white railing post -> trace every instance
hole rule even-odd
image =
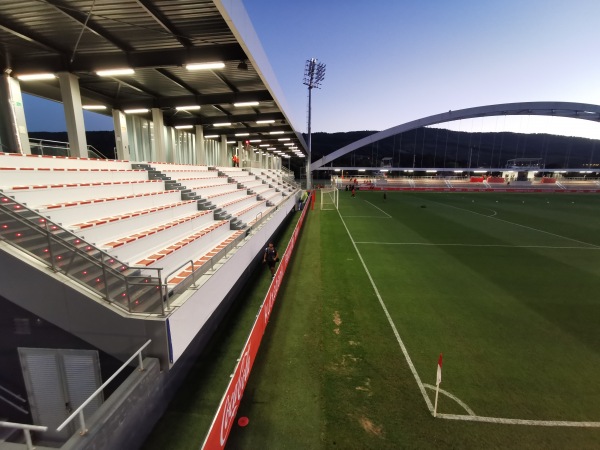
[[[81,409],[78,414],[79,418],[80,426],[80,430],[79,434],[82,436],[86,434],[87,434],[88,429],[87,431],[85,424],[85,420],[84,416],[83,409]]]
[[[56,431],[60,431],[73,420],[76,415],[79,416],[80,428],[80,435],[85,435],[88,431],[85,427],[85,422],[83,410],[100,392],[104,390],[107,385],[132,361],[137,357],[139,358],[141,370],[143,370],[142,357],[142,351],[152,342],[149,339],[145,344],[132,355],[112,376],[108,379],[77,408],[62,424],[57,427]]]

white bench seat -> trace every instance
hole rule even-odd
[[[216,185],[223,184],[229,184],[228,177],[222,176],[214,176],[216,177],[196,178],[188,178],[176,180],[182,185],[189,189],[200,188],[206,186]]]
[[[267,204],[266,200],[255,201],[252,205],[245,207],[245,208],[235,212],[234,215],[236,218],[247,224],[255,221],[266,214],[264,213],[271,208]]]
[[[259,202],[256,195],[251,194],[220,204],[219,207],[227,212],[227,213],[236,216],[237,212],[242,210],[246,208]]]
[[[134,231],[125,237],[98,244],[98,246],[106,251],[119,260],[134,264],[139,260],[150,254],[168,246],[184,238],[193,234],[214,223],[213,215],[213,211],[198,211],[193,214],[168,222],[163,223],[152,227]]]
[[[0,188],[9,188],[17,186],[34,185],[44,185],[105,182],[136,181],[148,180],[148,173],[144,170],[131,170],[87,169],[38,168],[22,168],[0,167]]]
[[[235,191],[218,194],[210,195],[203,197],[210,201],[214,204],[220,207],[221,205],[231,201],[245,197],[248,195],[246,189],[236,189]]]
[[[95,243],[122,238],[131,235],[133,230],[147,228],[155,224],[157,225],[195,214],[198,210],[196,200],[188,200],[166,205],[110,216],[74,224],[68,227],[73,232],[87,241]]]
[[[67,169],[71,168],[121,170],[131,169],[131,165],[130,161],[110,160],[87,158],[75,158],[58,156],[26,155],[15,153],[0,153],[0,167],[39,168],[56,168]]]
[[[208,166],[197,165],[187,164],[183,164],[160,162],[146,162],[143,164],[147,164],[151,167],[160,171],[167,170],[165,171],[182,170],[197,170],[208,171]]]
[[[146,181],[105,183],[90,183],[36,186],[26,186],[4,191],[7,195],[13,196],[19,202],[26,203],[28,207],[36,208],[39,207],[49,207],[50,205],[75,202],[100,198],[107,198],[127,196],[164,191],[165,185],[162,180],[144,180]]]
[[[196,169],[190,169],[188,170],[161,170],[161,173],[174,180],[178,180],[186,178],[209,178],[219,176],[217,171],[210,170]]]
[[[236,230],[231,230],[227,219],[220,221],[216,221],[180,239],[157,248],[152,252],[150,252],[136,261],[136,266],[149,267],[159,267],[163,269],[161,274],[163,281],[173,271],[188,261],[192,261],[201,257],[212,250],[222,242],[236,233]]]
[[[58,223],[71,224],[84,222],[112,215],[124,214],[128,212],[171,204],[181,201],[181,193],[178,189],[158,192],[140,194],[122,197],[102,198],[67,203],[63,203],[48,205],[38,209],[39,213]]]
[[[193,265],[184,266],[182,269],[167,280],[169,286],[172,287],[182,282],[192,275],[192,270],[197,270],[224,249],[231,243],[245,232],[244,230],[238,230],[232,232],[229,236],[203,255],[193,261]]]

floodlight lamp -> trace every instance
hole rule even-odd
[[[242,60],[238,65],[237,67],[239,71],[240,70],[246,71],[248,70],[248,66],[246,62]]]

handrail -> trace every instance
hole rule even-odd
[[[18,394],[15,393],[1,385],[0,386],[0,390],[1,390],[12,396],[14,398],[18,400],[23,403],[25,403],[28,401]]]
[[[0,395],[0,400],[11,406],[24,414],[28,414],[29,412],[28,410],[8,399],[2,395]],[[1,385],[0,386],[0,390],[8,394],[13,398],[18,401],[25,404],[27,401],[26,399],[8,389]]]
[[[3,427],[19,429],[23,430],[25,438],[26,443],[28,450],[32,450],[34,449],[32,441],[30,431],[38,431],[43,432],[47,431],[48,427],[44,426],[26,424],[16,423],[12,422],[0,421],[0,426]]]
[[[184,262],[175,269],[168,274],[165,278],[164,287],[165,285],[165,298],[167,309],[169,308],[168,295],[168,278],[177,272],[183,267],[189,263],[191,264],[192,268],[192,274],[191,274],[193,281],[193,286],[197,285],[196,284],[195,273],[195,268],[194,261],[190,259]]]
[[[67,156],[72,157],[70,143],[68,142],[37,138],[29,138],[29,143],[40,148],[42,154],[44,154],[44,148],[53,149],[64,150],[67,154]],[[87,157],[90,157],[98,159],[108,159],[90,144],[86,145]]]
[[[60,432],[65,426],[71,422],[76,415],[79,415],[80,425],[80,435],[85,435],[88,431],[85,427],[85,420],[83,410],[99,393],[103,391],[106,386],[137,356],[139,363],[139,370],[140,372],[144,371],[143,362],[141,352],[153,341],[150,339],[141,347],[108,379],[93,393],[89,396],[87,400],[74,411],[56,430]]]
[[[47,253],[50,257],[50,262],[43,258],[19,243],[0,235],[0,239],[23,250],[52,268],[55,272],[60,272],[98,293],[105,296],[106,300],[118,307],[132,312],[132,301],[129,289],[130,285],[136,286],[142,283],[135,283],[136,278],[155,278],[157,287],[161,290],[156,294],[161,297],[160,306],[160,313],[164,315],[164,305],[162,301],[162,289],[161,268],[146,267],[141,270],[156,272],[156,276],[136,275],[128,275],[121,273],[127,270],[140,270],[122,263],[107,253],[93,245],[85,242],[72,232],[50,221],[45,217],[12,198],[0,192],[0,212],[3,211],[9,217],[37,233],[46,237],[47,241]],[[59,245],[73,256],[75,255],[93,266],[102,270],[105,289],[104,293],[76,277],[71,271],[71,267],[63,265],[58,268],[56,260],[53,250],[53,245]],[[127,300],[127,305],[120,304],[115,296],[110,294],[108,287],[110,278],[115,278],[125,285],[125,294],[123,298]],[[59,233],[69,235],[77,245],[56,234]],[[119,271],[105,262],[107,257],[109,264],[119,265]],[[32,218],[22,216],[23,211],[31,214]],[[153,285],[145,282],[144,286],[148,287]],[[152,313],[152,311],[140,311],[146,313]],[[93,251],[96,257],[91,252]]]

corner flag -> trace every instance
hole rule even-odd
[[[442,380],[442,365],[443,355],[441,352],[438,359],[437,372],[436,386],[435,401],[433,414],[435,418],[437,415],[438,396],[439,394],[439,386]]]

